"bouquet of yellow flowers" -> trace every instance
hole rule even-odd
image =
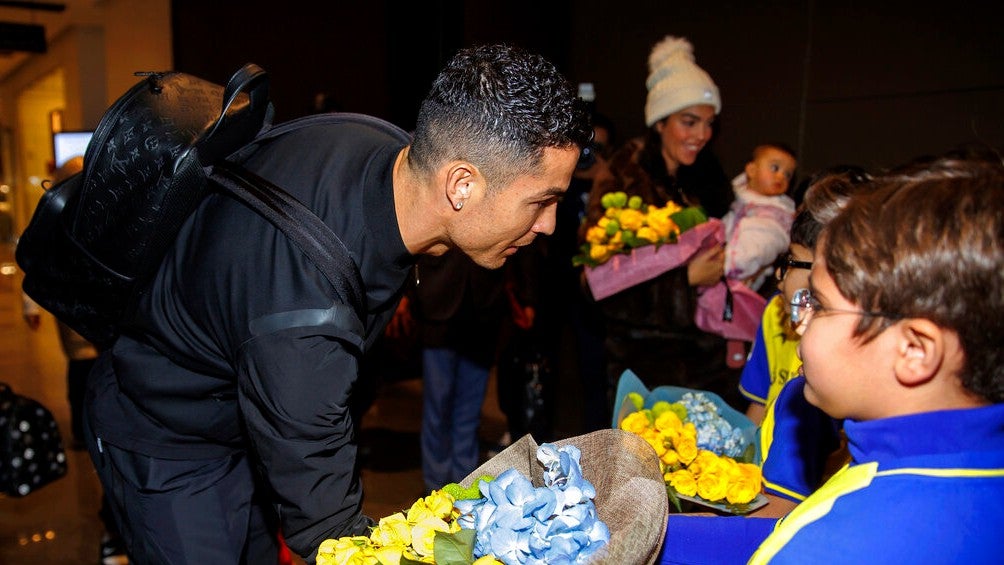
[[[616,417],[615,426],[640,436],[656,451],[670,500],[681,511],[680,499],[738,514],[747,513],[763,505],[767,500],[760,494],[762,487],[761,468],[755,463],[756,451],[753,439],[755,428],[746,418],[724,405],[716,395],[677,387],[659,387],[648,394],[633,372],[625,371],[618,388],[621,407]]]
[[[709,220],[702,210],[696,207],[682,207],[671,201],[661,208],[646,203],[638,196],[629,197],[623,191],[604,194],[601,200],[605,214],[593,225],[588,227],[580,253],[572,258],[574,266],[584,265],[586,277],[594,298],[599,300],[642,282],[683,264],[701,249],[718,242],[721,223],[716,219]]]
[[[632,249],[652,245],[675,243],[682,232],[707,220],[703,212],[695,207],[684,208],[671,201],[661,208],[647,204],[637,195],[629,197],[621,191],[603,194],[601,201],[605,215],[587,230],[581,254],[573,257],[573,264],[594,266],[603,264],[616,254],[629,254]]]

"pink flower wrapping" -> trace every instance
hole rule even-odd
[[[732,294],[733,308],[731,321],[722,320],[726,299],[726,282],[720,282],[714,286],[705,288],[700,293],[695,314],[695,324],[701,329],[728,339],[752,342],[755,338],[767,301],[754,291],[737,280],[729,279],[727,285]]]
[[[713,218],[682,233],[675,244],[664,244],[658,247],[653,245],[634,249],[631,254],[621,254],[611,257],[607,262],[595,267],[585,267],[585,275],[595,300],[601,300],[685,264],[699,251],[724,242],[724,227],[720,220]],[[728,286],[733,296],[733,316],[731,321],[723,320],[726,283],[722,281],[715,286],[704,288],[699,294],[695,320],[696,325],[704,331],[732,339],[750,342],[754,340],[766,302],[764,298],[738,281],[729,279]]]
[[[637,248],[629,254],[616,254],[603,264],[593,267],[585,267],[585,275],[594,299],[601,300],[638,284],[652,279],[686,263],[698,252],[723,241],[723,229],[720,221],[713,218],[680,234],[676,243],[668,243],[657,247],[653,245]]]

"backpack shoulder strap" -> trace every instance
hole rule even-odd
[[[295,131],[305,127],[317,125],[334,125],[350,123],[371,125],[395,137],[402,143],[407,144],[411,142],[411,136],[405,131],[394,125],[369,115],[346,112],[314,114],[300,117],[275,125],[271,125],[256,136],[253,140],[230,155],[228,160],[236,163],[240,163],[264,144],[287,133]]]
[[[214,165],[211,178],[240,201],[267,219],[299,248],[317,267],[340,296],[352,307],[357,319],[352,321],[353,328],[344,328],[365,339],[365,298],[361,276],[345,245],[329,227],[315,214],[290,194],[276,185],[233,162],[225,160]]]

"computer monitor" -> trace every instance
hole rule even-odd
[[[53,134],[53,142],[55,167],[59,168],[68,160],[76,156],[84,156],[88,144],[93,134],[93,131],[61,131]]]

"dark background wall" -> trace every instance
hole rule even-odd
[[[242,63],[253,60],[270,72],[278,120],[313,112],[316,94],[326,95],[335,109],[373,114],[410,129],[420,101],[439,68],[460,47],[482,42],[507,41],[538,51],[553,61],[572,82],[594,82],[598,109],[614,120],[621,140],[644,132],[643,113],[648,50],[666,34],[686,36],[694,44],[697,62],[711,74],[722,92],[723,108],[714,147],[729,174],[739,172],[753,144],[768,139],[782,140],[799,149],[802,173],[841,162],[885,168],[919,155],[943,151],[962,142],[982,141],[1004,150],[1004,44],[992,2],[767,0],[763,1],[547,0],[391,2],[387,0],[360,2],[173,0],[175,68],[222,82]]]

